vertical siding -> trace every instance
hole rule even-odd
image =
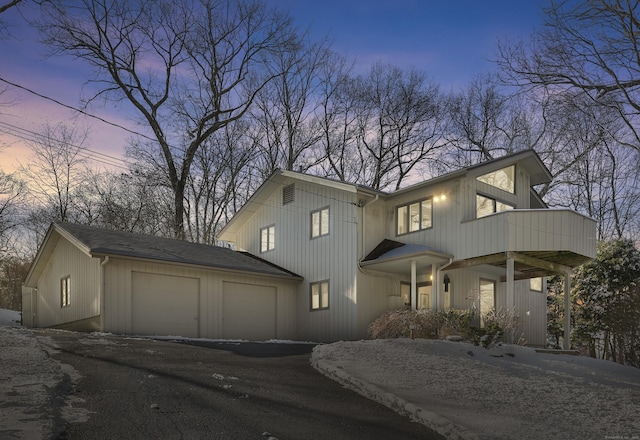
[[[224,282],[242,283],[246,285],[269,286],[276,288],[277,294],[276,304],[277,310],[277,337],[283,339],[295,339],[297,335],[297,324],[295,313],[297,283],[271,278],[211,270],[193,268],[174,265],[113,258],[105,267],[105,306],[104,319],[105,331],[123,334],[131,334],[131,310],[132,272],[139,272],[189,278],[198,278],[200,285],[199,335],[204,338],[222,338],[222,299]]]
[[[304,277],[304,282],[299,285],[297,291],[298,332],[300,338],[323,341],[353,338],[357,326],[355,281],[358,255],[357,200],[356,194],[327,186],[298,180],[283,182],[282,187],[295,182],[294,202],[283,205],[281,188],[275,191],[250,220],[245,223],[237,235],[237,246]],[[329,310],[310,311],[309,282],[330,280]],[[330,210],[330,235],[312,239],[310,228],[310,212],[328,206]],[[260,254],[260,228],[274,223],[276,232],[275,250]]]
[[[41,327],[48,327],[82,320],[100,315],[99,281],[100,277],[100,259],[89,257],[65,239],[61,239],[57,243],[44,271],[38,280],[38,302],[36,306],[37,314],[37,325]],[[70,274],[70,305],[66,307],[60,307],[60,279]]]

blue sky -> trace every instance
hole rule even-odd
[[[310,31],[312,37],[328,36],[334,50],[355,61],[356,72],[364,72],[375,62],[380,61],[406,68],[413,67],[425,72],[445,91],[456,90],[464,86],[476,76],[494,71],[498,40],[526,39],[543,21],[541,8],[547,4],[548,0],[263,0],[290,12],[297,26]],[[66,58],[44,58],[44,49],[38,46],[35,33],[30,31],[14,10],[2,14],[3,21],[14,25],[12,32],[16,38],[0,40],[0,76],[72,106],[79,106],[82,86],[89,72],[85,64]],[[11,107],[0,107],[0,160],[0,169],[9,171],[15,168],[18,159],[24,161],[25,141],[2,132],[8,124],[37,132],[44,122],[91,126],[92,136],[88,148],[116,156],[122,156],[128,133],[97,121],[81,117],[52,103],[12,88],[1,97],[15,101]],[[126,115],[112,105],[101,108],[92,108],[92,112],[112,122],[134,128]]]

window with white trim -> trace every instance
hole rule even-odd
[[[493,198],[477,194],[476,201],[476,218],[479,218],[498,212],[515,209],[513,205],[499,201]]]
[[[318,282],[310,283],[310,308],[313,312],[313,310],[321,310],[329,308],[329,281],[327,280]]]
[[[65,277],[61,278],[60,283],[60,299],[61,307],[66,307],[70,305],[70,274]]]
[[[430,198],[396,207],[397,235],[403,235],[408,233],[431,228],[432,226],[432,201]]]
[[[260,229],[260,252],[266,252],[275,249],[275,225],[271,225]]]
[[[329,234],[329,206],[321,209],[317,210],[311,212],[311,237],[314,238],[324,236]]]
[[[477,177],[478,181],[482,182],[513,194],[515,193],[515,164]]]

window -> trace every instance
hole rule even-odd
[[[276,226],[272,225],[267,227],[261,228],[260,233],[261,238],[260,251],[265,252],[275,249],[275,227]]]
[[[320,310],[329,308],[329,281],[322,281],[318,282],[312,283],[310,284],[311,306],[311,310]]]
[[[538,278],[533,278],[529,280],[530,284],[530,290],[540,292],[542,291],[542,278],[540,277],[536,277]]]
[[[514,209],[514,206],[503,202],[498,201],[492,198],[484,196],[478,194],[476,198],[476,217],[479,218],[498,212]]]
[[[311,237],[314,238],[330,234],[329,233],[329,207],[311,212]]]
[[[515,165],[513,165],[508,167],[492,172],[477,177],[477,180],[510,193],[515,193]]]
[[[432,199],[426,199],[421,201],[415,202],[405,205],[400,206],[396,208],[397,231],[397,235],[402,235],[408,233],[431,228],[432,224]]]
[[[295,189],[294,184],[290,184],[290,185],[284,187],[282,191],[283,206],[284,205],[294,202]]]
[[[61,307],[66,307],[70,305],[70,275],[67,276],[60,279],[60,289]]]
[[[417,292],[417,296],[418,302],[417,309],[426,309],[431,308],[431,303],[432,281],[427,281],[425,282],[420,282],[416,284]],[[413,302],[411,295],[411,283],[409,282],[401,281],[400,290],[401,296],[406,307],[407,306],[412,306]]]
[[[495,281],[483,279],[480,279],[479,300],[479,309],[481,320],[481,326],[484,327],[485,317],[491,311],[495,310]]]

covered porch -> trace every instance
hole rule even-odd
[[[565,313],[564,330],[565,349],[570,349],[570,309],[571,271],[576,267],[590,260],[592,258],[573,251],[504,251],[486,255],[456,259],[453,255],[416,244],[407,244],[385,239],[361,262],[362,268],[394,274],[410,280],[411,309],[417,310],[420,304],[418,296],[420,283],[419,277],[431,279],[432,306],[434,310],[448,309],[449,275],[445,273],[458,269],[472,268],[481,272],[493,274],[505,285],[506,308],[513,308],[515,304],[515,285],[516,281],[549,276],[560,274],[564,276],[565,286],[564,309]]]

